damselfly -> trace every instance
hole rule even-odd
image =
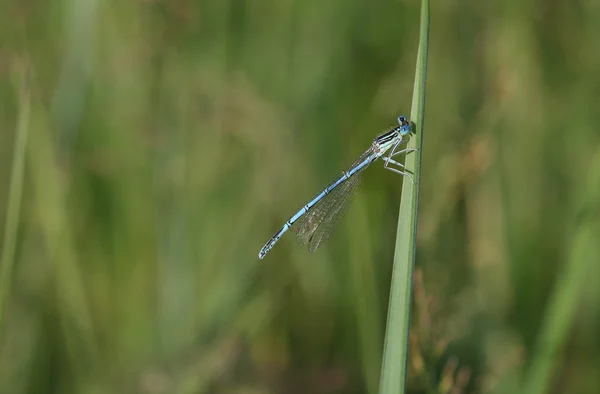
[[[406,148],[398,150],[401,145],[409,141],[412,128],[406,117],[399,115],[398,120],[399,125],[392,128],[375,139],[369,149],[358,158],[348,170],[344,172],[328,186],[305,205],[285,223],[279,231],[273,235],[260,251],[258,256],[261,260],[282,236],[287,231],[300,220],[296,229],[297,239],[302,245],[308,244],[309,251],[314,252],[330,234],[333,228],[351,201],[362,178],[362,172],[373,162],[380,158],[384,160],[384,168],[388,169],[407,177],[414,183],[412,176],[406,172],[405,166],[391,158],[395,156],[413,151],[417,149]],[[388,151],[388,155],[384,156]]]

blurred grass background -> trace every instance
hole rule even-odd
[[[288,234],[261,263],[257,251],[296,209],[364,151],[375,136],[409,111],[418,36],[419,1],[172,0],[121,1],[69,0],[42,2],[7,0],[0,15],[0,219],[3,245],[0,287],[0,393],[377,393],[401,181],[397,176],[373,164],[356,201],[337,232],[317,254],[310,254]],[[542,392],[600,393],[600,296],[598,262],[600,179],[600,7],[593,1],[432,2],[426,111],[408,393],[433,393]],[[19,184],[19,162],[23,164],[22,195]]]

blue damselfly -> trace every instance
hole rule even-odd
[[[321,192],[312,199],[287,221],[278,232],[273,235],[260,251],[258,257],[262,259],[287,230],[297,224],[296,232],[298,241],[304,245],[308,244],[309,251],[314,252],[330,234],[333,228],[351,201],[362,178],[363,171],[373,162],[380,158],[384,160],[384,168],[408,177],[414,183],[412,176],[406,172],[402,164],[392,159],[392,157],[417,150],[408,148],[397,150],[401,145],[409,141],[412,128],[406,117],[399,115],[398,120],[399,125],[392,128],[375,139],[369,149],[358,158],[348,170],[343,173]],[[384,156],[388,151],[388,155]]]

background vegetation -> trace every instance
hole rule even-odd
[[[378,164],[368,170],[361,192],[337,232],[317,254],[310,254],[288,234],[262,262],[256,256],[261,246],[294,211],[367,148],[373,138],[411,108],[420,2],[393,0],[124,1],[70,0],[42,2],[7,0],[0,11],[0,224],[2,258],[0,276],[0,393],[377,393],[401,179]],[[595,1],[578,0],[466,2],[432,1],[426,114],[421,180],[413,325],[408,385],[410,393],[477,393],[500,392],[600,393],[599,207],[600,195],[600,8]]]

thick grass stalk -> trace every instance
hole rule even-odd
[[[407,146],[419,150],[407,156],[405,162],[406,169],[413,173],[416,184],[412,183],[408,178],[404,177],[400,208],[388,312],[380,386],[380,394],[405,393],[406,376],[409,346],[410,318],[416,243],[416,239],[418,200],[418,188],[420,176],[420,165],[421,161],[426,80],[429,26],[429,0],[423,0],[421,10],[419,50],[418,49],[411,115],[411,119],[415,124],[415,134]]]

